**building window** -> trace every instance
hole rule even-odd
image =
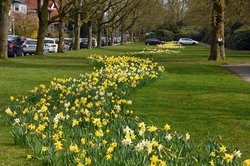
[[[25,13],[27,13],[27,7],[25,5],[21,5],[20,8],[21,9],[20,12]]]
[[[15,4],[14,7],[14,11],[18,12],[19,10],[19,5]]]
[[[25,13],[26,15],[27,11],[27,6],[22,4],[14,4],[14,11],[17,12]]]

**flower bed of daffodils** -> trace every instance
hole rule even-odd
[[[133,165],[143,166],[148,165],[229,165],[236,165],[241,154],[239,150],[229,150],[223,145],[211,139],[202,145],[193,142],[188,133],[183,135],[172,131],[169,124],[159,127],[145,124],[141,119],[133,115],[133,111],[128,109],[128,105],[132,105],[132,101],[127,99],[128,95],[134,89],[139,87],[164,74],[164,68],[147,59],[141,59],[133,57],[111,57],[94,55],[89,58],[93,63],[102,65],[102,67],[94,72],[82,75],[79,79],[71,78],[66,79],[54,78],[48,87],[41,85],[33,89],[30,95],[16,98],[12,97],[10,106],[6,109],[5,119],[12,124],[12,132],[14,140],[17,144],[23,144],[32,149],[33,154],[28,154],[29,159],[34,158],[43,160],[47,165],[100,165],[104,166]]]
[[[184,47],[182,45],[172,42],[166,42],[166,43],[153,46],[150,46],[143,49],[145,50],[137,52],[132,52],[128,54],[131,55],[141,55],[139,56],[146,55],[163,54],[173,55],[178,53],[180,52],[179,49],[183,49]]]

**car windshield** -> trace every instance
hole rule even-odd
[[[70,43],[72,41],[69,39],[64,39],[64,43]]]
[[[82,41],[83,42],[87,42],[87,38],[83,38]]]
[[[36,45],[37,43],[37,41],[29,40],[25,42],[27,43],[25,44]]]
[[[52,40],[45,40],[45,43],[50,44],[54,44],[54,41]]]

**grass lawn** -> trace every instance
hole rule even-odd
[[[250,119],[249,115],[250,111],[250,84],[243,81],[223,68],[220,63],[207,61],[209,53],[209,49],[203,46],[188,46],[176,55],[168,55],[160,54],[152,56],[146,56],[154,59],[167,68],[167,76],[157,80],[150,84],[142,88],[135,91],[130,97],[134,102],[132,108],[137,115],[144,118],[146,122],[162,125],[167,121],[172,127],[172,129],[184,133],[188,131],[195,140],[205,140],[208,135],[219,135],[224,139],[221,141],[228,145],[240,148],[243,154],[243,158],[250,158]],[[145,46],[142,44],[133,44],[125,46],[121,46],[105,47],[97,49],[67,52],[64,54],[48,54],[43,57],[35,56],[31,56],[11,58],[7,61],[0,60],[0,66],[1,70],[0,77],[0,109],[7,105],[9,96],[26,95],[33,87],[42,83],[47,85],[53,77],[79,77],[80,73],[91,72],[93,68],[88,62],[85,57],[92,54],[117,55],[128,52],[141,51]],[[31,152],[26,148],[14,145],[10,132],[10,127],[1,126],[0,133],[0,165],[34,165],[42,165],[38,161],[26,161],[26,154]],[[238,51],[227,51],[228,60],[225,63],[239,63],[250,62],[250,52]]]

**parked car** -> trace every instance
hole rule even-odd
[[[179,44],[192,45],[197,45],[198,43],[198,41],[193,40],[189,38],[180,38],[177,43]]]
[[[73,45],[73,41],[72,38],[64,38],[64,42],[63,40],[64,44],[64,50],[72,50]],[[59,38],[52,38],[55,39],[56,43],[58,46],[59,48]]]
[[[92,38],[92,46],[93,48],[97,47],[97,39],[96,38]]]
[[[24,55],[28,54],[30,55],[35,53],[37,45],[37,39],[26,39],[22,45],[22,50],[23,48]],[[44,53],[48,53],[49,52],[49,48],[45,43],[43,48],[44,52]]]
[[[112,39],[108,37],[101,37],[101,46],[110,46],[111,44]]]
[[[9,35],[8,38],[8,55],[9,57],[24,56],[24,54],[23,50],[21,46],[22,45],[22,41],[20,37],[11,35]]]
[[[153,38],[149,38],[145,40],[145,45],[152,45],[163,44],[166,42]]]
[[[49,52],[57,52],[58,50],[58,44],[56,43],[56,39],[50,38],[45,38],[44,42],[46,46],[50,47],[49,48]]]
[[[88,38],[82,38],[80,42],[80,49],[87,48],[88,48]]]
[[[113,41],[114,39],[114,44],[117,44],[121,42],[121,38],[119,37],[114,37]]]
[[[64,38],[64,49],[67,50],[72,50],[73,44],[73,40],[70,38]]]
[[[88,48],[88,38],[82,38],[81,42],[80,43],[80,49],[87,48]],[[97,40],[94,38],[92,38],[92,46],[93,48],[97,47]]]

